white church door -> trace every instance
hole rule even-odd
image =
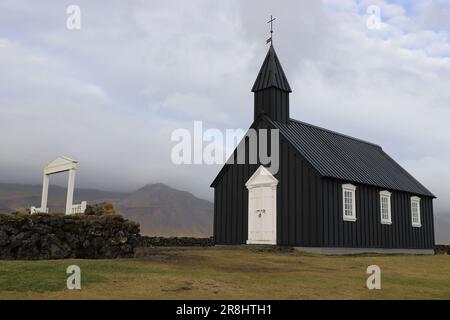
[[[276,245],[276,196],[278,181],[267,169],[261,166],[249,180],[246,184],[249,193],[248,212],[248,237],[247,244],[265,244]]]

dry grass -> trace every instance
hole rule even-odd
[[[7,299],[267,299],[450,299],[450,257],[442,255],[438,256],[383,256],[379,255],[334,257],[313,255],[296,252],[280,251],[261,251],[245,249],[216,249],[167,251],[161,248],[157,253],[146,258],[130,260],[71,260],[49,261],[0,261],[0,299]],[[72,264],[80,265],[82,272],[82,291],[71,291],[66,289],[66,267]],[[382,273],[382,290],[368,290],[365,286],[367,276],[366,267],[373,264],[380,266]]]

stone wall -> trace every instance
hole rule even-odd
[[[435,248],[435,253],[438,254],[450,254],[450,245],[436,245]]]
[[[141,246],[144,247],[204,247],[213,246],[214,244],[213,238],[203,238],[181,237],[157,237],[141,236]]]
[[[140,245],[139,224],[126,220],[119,215],[73,215],[69,216],[53,214],[22,215],[0,214],[0,259],[49,259],[82,258],[96,259],[105,258],[124,258],[133,256],[135,248]]]

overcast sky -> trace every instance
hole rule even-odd
[[[57,156],[65,155],[80,161],[76,186],[129,192],[148,183],[161,182],[189,191],[203,198],[212,199],[210,184],[220,168],[216,166],[174,166],[170,159],[172,131],[177,128],[192,128],[194,120],[203,120],[205,128],[248,128],[253,119],[253,97],[250,91],[267,50],[268,18],[272,13],[276,18],[274,44],[293,91],[291,95],[291,117],[377,143],[437,196],[436,207],[439,212],[450,207],[450,0],[399,1],[307,0],[278,1],[243,0],[197,1],[36,1],[2,0],[0,4],[0,182],[41,183],[42,166]],[[81,9],[81,30],[66,29],[67,5],[77,4]],[[374,31],[367,27],[367,7],[376,4],[381,10],[382,28]]]

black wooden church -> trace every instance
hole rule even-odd
[[[235,244],[262,244],[294,246],[323,253],[388,252],[432,253],[434,244],[433,203],[434,195],[398,164],[378,145],[289,118],[289,95],[292,91],[273,46],[271,45],[252,90],[254,94],[254,120],[251,129],[279,129],[279,170],[274,176],[261,164],[225,164],[211,185],[214,189],[214,237],[216,244],[228,245]],[[245,145],[245,151],[249,150],[249,139],[245,138],[240,142]],[[237,151],[231,156],[236,158]]]

